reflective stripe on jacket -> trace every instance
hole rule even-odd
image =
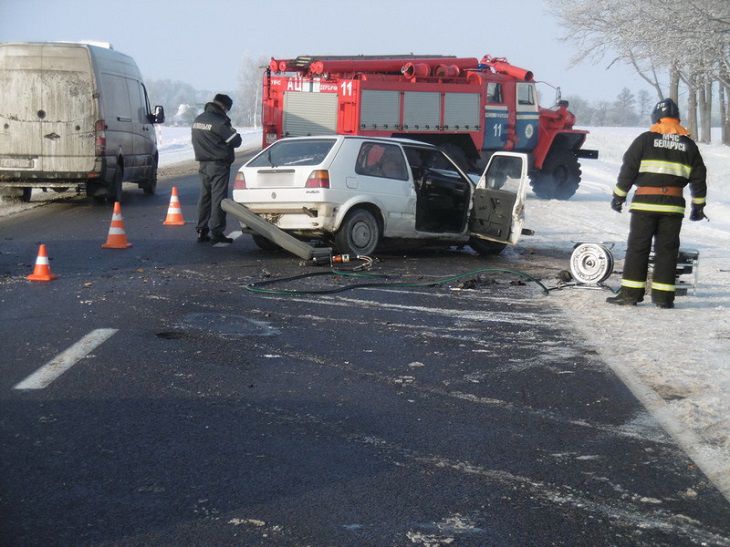
[[[671,186],[683,188],[689,184],[693,203],[704,204],[706,196],[706,168],[696,144],[686,135],[674,133],[663,134],[653,131],[647,131],[638,136],[632,143],[624,155],[623,162],[613,194],[620,198],[625,198],[633,185],[656,187]],[[679,196],[657,194],[634,194],[629,210],[683,215],[685,211],[685,199]]]

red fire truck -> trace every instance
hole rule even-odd
[[[598,151],[582,149],[588,131],[573,129],[575,118],[564,101],[549,109],[538,106],[536,84],[532,72],[511,65],[505,59],[486,56],[481,59],[449,56],[398,56],[317,57],[303,56],[287,60],[272,59],[264,74],[262,104],[263,144],[267,145],[282,137],[327,134],[343,134],[404,137],[424,141],[440,146],[455,160],[469,169],[480,170],[494,151],[507,150],[529,153],[531,158],[531,183],[536,196],[543,198],[569,199],[577,190],[581,174],[578,158],[597,158]]]

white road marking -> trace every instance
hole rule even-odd
[[[76,343],[58,355],[53,359],[22,381],[13,387],[17,390],[44,389],[65,372],[118,331],[118,329],[96,329],[85,336]]]

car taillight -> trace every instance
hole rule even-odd
[[[305,187],[308,188],[330,188],[329,172],[326,170],[316,170],[311,173],[306,182]]]
[[[234,181],[233,189],[236,190],[241,190],[246,189],[246,184],[245,177],[243,173],[244,172],[239,171],[236,175]]]
[[[104,119],[95,121],[95,155],[99,156],[105,154],[106,148],[106,138],[105,131],[106,127]]]

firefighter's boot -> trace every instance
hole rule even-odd
[[[623,286],[615,296],[606,298],[606,302],[612,304],[624,306],[634,306],[643,301],[643,294],[637,291],[628,291]]]
[[[657,308],[668,309],[674,308],[674,303],[673,298],[666,298],[668,297],[659,298],[652,295],[652,300],[654,304]]]

